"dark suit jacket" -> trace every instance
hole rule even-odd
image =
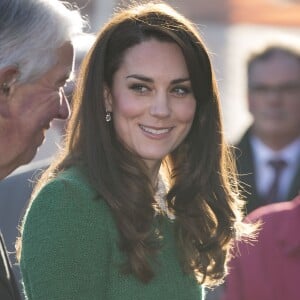
[[[39,173],[49,165],[50,160],[45,160],[36,162],[26,166],[22,167],[10,176],[0,182],[0,227],[6,242],[6,247],[9,253],[15,253],[15,243],[16,239],[19,234],[17,227],[24,214],[25,210],[33,188],[33,181],[35,181]],[[22,288],[21,283],[21,276],[19,268],[14,255],[11,255],[10,259],[12,266],[10,269],[15,275],[13,285],[16,281],[20,291]],[[0,300],[23,299],[21,298],[8,298],[4,296],[4,286],[7,291],[9,285],[6,279],[5,281],[6,276],[4,272],[0,261],[1,272],[0,293]]]
[[[242,186],[245,190],[244,195],[247,202],[247,214],[256,208],[265,204],[262,199],[258,194],[255,182],[255,178],[256,170],[255,170],[253,154],[252,149],[250,142],[250,129],[248,129],[237,145],[236,154],[237,166],[239,177],[242,183]],[[300,190],[300,160],[299,162],[297,171],[289,190],[286,200],[290,200],[294,198],[299,194]]]
[[[6,250],[2,236],[0,231],[0,299],[3,300],[20,300],[21,298],[13,273],[11,269],[10,263],[8,257],[6,253]]]

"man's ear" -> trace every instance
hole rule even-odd
[[[106,111],[111,112],[112,112],[112,96],[109,88],[106,86],[104,89],[104,95],[105,105]]]
[[[0,93],[7,95],[9,94],[10,89],[13,85],[17,79],[19,72],[18,67],[15,65],[10,65],[0,69]]]

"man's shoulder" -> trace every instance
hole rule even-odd
[[[248,150],[250,146],[251,132],[251,127],[249,127],[242,135],[238,141],[234,144],[234,146],[238,151],[242,149],[244,152],[246,148]]]
[[[19,183],[25,183],[32,182],[36,181],[40,174],[49,166],[50,162],[47,158],[46,160],[42,160],[22,167],[18,169],[13,173],[9,176],[0,182],[0,190],[5,187],[6,188],[16,188],[16,184]]]
[[[0,205],[7,205],[13,200],[14,203],[19,202],[23,202],[22,199],[28,199],[31,193],[36,182],[43,170],[47,168],[49,164],[48,160],[30,164],[23,168],[15,172],[8,177],[1,181],[0,182]]]

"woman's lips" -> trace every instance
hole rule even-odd
[[[155,127],[151,127],[143,125],[140,124],[139,126],[142,130],[144,132],[153,135],[161,136],[162,135],[168,134],[174,127],[163,127],[159,128]]]

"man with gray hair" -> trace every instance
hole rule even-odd
[[[45,131],[49,128],[52,119],[68,119],[70,111],[68,103],[63,91],[63,87],[71,75],[74,61],[72,40],[77,35],[81,33],[86,23],[81,17],[78,11],[67,6],[58,0],[1,0],[0,5],[1,14],[0,19],[0,179],[4,178],[16,168],[31,161],[39,146],[43,143]],[[4,242],[0,233],[0,300],[21,299],[5,250]]]

